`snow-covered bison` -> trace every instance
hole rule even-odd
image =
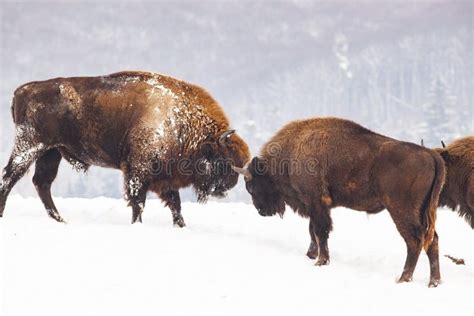
[[[433,149],[440,154],[444,160],[447,170],[446,181],[440,196],[439,201],[439,206],[447,206],[454,210],[470,224],[474,230],[473,216],[474,218],[474,136],[469,136],[455,141],[446,147]]]
[[[407,247],[407,256],[405,266],[399,282],[407,282],[411,280],[420,253],[423,247],[429,258],[431,273],[429,286],[433,287],[439,285],[440,279],[438,244],[438,237],[435,230],[436,208],[445,177],[445,166],[440,156],[432,151],[414,144],[398,141],[378,134],[350,121],[333,118],[315,118],[290,123],[280,130],[263,148],[259,157],[255,157],[246,168],[233,168],[245,176],[247,191],[251,194],[254,205],[262,216],[281,215],[285,212],[285,203],[302,216],[310,219],[309,227],[311,243],[308,255],[312,258],[318,258],[316,265],[329,265],[328,237],[332,227],[330,212],[332,208],[340,206],[375,214],[387,208]]]
[[[230,166],[243,166],[250,158],[247,144],[230,129],[228,120],[218,103],[202,88],[170,77],[148,72],[121,72],[105,76],[62,78],[28,83],[16,89],[12,103],[12,114],[16,129],[14,148],[0,181],[0,218],[3,214],[7,197],[13,186],[25,173],[32,163],[36,161],[36,169],[33,179],[36,189],[50,216],[58,221],[63,221],[52,200],[50,190],[62,157],[77,169],[86,170],[91,165],[120,169],[124,173],[126,198],[133,210],[132,223],[142,220],[141,215],[144,208],[147,191],[155,191],[171,210],[174,224],[181,227],[185,225],[181,212],[179,189],[192,185],[197,193],[199,201],[204,201],[210,195],[220,197],[237,184],[238,176]]]

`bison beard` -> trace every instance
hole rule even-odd
[[[235,168],[233,169],[245,176],[247,191],[251,194],[254,205],[261,215],[266,216],[283,213],[285,204],[289,205],[295,212],[310,219],[309,228],[311,242],[307,256],[317,259],[316,265],[327,265],[330,261],[328,245],[329,234],[332,229],[331,209],[340,206],[373,214],[387,209],[407,246],[407,258],[399,282],[407,282],[411,280],[420,253],[423,247],[429,257],[431,275],[429,286],[436,287],[440,281],[438,239],[435,229],[436,211],[439,196],[445,177],[445,166],[440,156],[428,149],[409,143],[401,142],[375,133],[352,122],[334,118],[320,118],[293,122],[284,127],[263,147],[260,157],[255,157],[245,169]]]
[[[139,72],[123,72],[105,76],[93,77],[59,78],[26,84],[16,89],[12,104],[12,114],[16,129],[15,145],[0,182],[0,218],[3,214],[8,195],[15,184],[26,172],[32,163],[37,162],[33,181],[40,197],[49,215],[57,221],[63,221],[52,199],[50,189],[55,178],[62,158],[69,162],[78,170],[85,170],[92,165],[120,169],[124,173],[125,197],[133,211],[132,222],[141,222],[147,191],[154,191],[171,210],[174,224],[181,227],[185,225],[181,213],[180,188],[193,185],[200,201],[205,201],[209,195],[220,197],[237,183],[238,175],[230,169],[232,165],[242,166],[250,159],[247,144],[229,128],[229,123],[220,106],[205,90],[189,83],[155,73]],[[200,168],[204,163],[205,171],[200,173]]]

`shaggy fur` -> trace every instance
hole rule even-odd
[[[437,235],[435,231],[436,209],[445,174],[444,164],[440,156],[430,150],[410,143],[402,142],[380,135],[350,121],[334,118],[315,118],[290,123],[281,129],[263,148],[259,157],[255,157],[247,167],[246,188],[252,196],[253,203],[261,215],[265,216],[284,213],[286,204],[303,217],[310,217],[310,235],[312,240],[308,254],[312,258],[318,257],[317,265],[329,264],[329,254],[327,242],[332,226],[330,212],[332,208],[340,206],[373,214],[387,208],[398,230],[407,244],[407,260],[400,281],[410,281],[421,250],[423,246],[429,256],[431,271],[430,286],[436,286],[440,281]]]
[[[62,220],[51,198],[50,187],[56,175],[60,160],[64,158],[78,170],[86,170],[89,166],[94,165],[122,170],[125,181],[125,196],[133,210],[132,222],[139,221],[145,204],[146,194],[149,190],[156,192],[172,210],[174,223],[179,226],[184,226],[178,189],[192,185],[196,191],[200,201],[205,201],[209,195],[222,196],[237,183],[238,175],[230,169],[232,165],[242,166],[250,159],[248,147],[240,137],[230,131],[229,122],[220,106],[204,89],[186,82],[155,73],[128,71],[97,77],[58,78],[44,81],[32,82],[19,87],[15,92],[12,105],[12,114],[16,128],[15,146],[0,182],[0,216],[2,216],[8,194],[14,185],[25,173],[31,164],[36,161],[36,169],[33,181],[49,215],[58,221]]]
[[[474,136],[469,136],[455,141],[445,148],[435,148],[434,150],[442,156],[445,162],[447,171],[446,182],[440,196],[439,203],[440,206],[446,206],[457,212],[459,216],[465,219],[470,226],[474,229],[474,224],[473,220],[474,214]]]

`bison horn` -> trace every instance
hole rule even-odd
[[[444,142],[444,141],[441,140],[442,147],[445,148],[446,148],[446,146]]]
[[[252,177],[252,176],[248,169],[244,168],[236,167],[237,166],[232,166],[232,169],[237,173],[243,175],[246,179],[250,180]]]
[[[228,130],[222,134],[219,138],[219,142],[220,144],[224,144],[229,136],[233,134],[234,132],[235,134],[235,130],[233,129],[229,130]]]

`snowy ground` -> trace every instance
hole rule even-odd
[[[333,210],[334,230],[330,239],[331,265],[317,268],[305,255],[309,240],[306,221],[288,210],[284,219],[260,217],[251,205],[212,202],[205,205],[187,203],[183,204],[183,214],[188,226],[182,229],[172,227],[170,212],[157,200],[148,200],[143,224],[129,225],[131,212],[122,200],[106,199],[56,199],[56,203],[68,224],[57,224],[47,217],[39,200],[11,196],[6,207],[4,218],[0,219],[2,279],[0,283],[2,308],[4,313],[134,313],[270,314],[373,313],[426,313],[473,314],[473,231],[452,212],[441,210],[438,217],[441,253],[465,258],[467,266],[456,266],[442,255],[441,260],[443,284],[435,289],[428,289],[429,266],[426,255],[421,255],[412,284],[396,284],[395,280],[401,272],[405,257],[405,245],[386,212],[371,216],[343,209]]]

